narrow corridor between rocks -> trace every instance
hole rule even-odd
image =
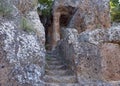
[[[77,79],[74,73],[68,68],[66,64],[61,61],[63,60],[58,59],[60,58],[55,55],[52,55],[50,52],[48,55],[47,53],[46,60],[46,64],[45,73],[44,80],[46,84],[46,86],[78,86]]]

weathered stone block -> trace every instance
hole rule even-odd
[[[89,31],[92,30],[99,28],[109,28],[111,26],[110,21],[111,23],[110,15],[110,11],[109,4],[110,0],[83,0],[85,1],[81,0],[55,0],[53,6],[53,23],[54,21],[53,26],[53,46],[55,47],[57,45],[57,41],[59,41],[61,37],[60,36],[60,30],[62,26],[63,27],[74,28],[78,30],[78,33],[80,33],[87,30]],[[60,18],[63,18],[63,16],[66,18],[62,19]],[[62,25],[62,23],[64,23],[63,26]]]
[[[103,75],[102,76],[104,80],[109,81],[116,81],[120,80],[120,45],[118,44],[108,43],[104,43],[106,44],[103,44],[101,48],[101,52],[102,60],[101,59],[102,73]]]
[[[77,29],[79,33],[84,31],[87,30],[92,30],[98,28],[109,28],[110,26],[110,15],[109,2],[111,1],[107,0],[83,0],[85,1],[80,0],[80,1],[79,5],[80,4],[77,11],[76,11],[71,20],[68,27],[72,28],[76,28]]]
[[[120,61],[119,59],[120,57],[120,45],[119,47],[120,39],[119,41],[120,37],[119,35],[120,31],[119,26],[115,27],[112,27],[109,29],[108,30],[98,29],[91,31],[86,31],[78,35],[77,31],[75,29],[71,28],[64,29],[62,33],[63,33],[63,37],[64,39],[60,41],[59,48],[59,53],[66,61],[69,66],[76,74],[79,82],[84,84],[85,86],[88,82],[89,85],[96,85],[100,84],[104,86],[116,86],[120,83],[118,82],[112,82],[115,81],[119,81],[120,79],[119,73],[120,69],[119,65]],[[103,82],[105,81],[110,81],[108,82]]]
[[[11,2],[11,6],[13,7],[12,11],[14,11],[10,17],[9,19],[5,16],[0,16],[0,86],[44,86],[44,83],[41,78],[42,78],[44,74],[45,58],[45,49],[44,45],[45,43],[45,35],[44,28],[39,19],[39,17],[36,10],[31,8],[31,7],[28,9],[25,8],[27,12],[27,14],[24,13],[24,11],[22,16],[20,10],[16,6],[18,5],[14,4],[14,1],[17,3],[23,3],[23,4],[27,3],[23,0],[11,0],[6,0],[6,2]],[[21,26],[21,18],[25,16],[26,20],[30,21],[32,25],[30,28],[32,28],[32,31],[27,32],[22,29],[26,29],[22,27]],[[32,0],[26,0],[27,2],[29,1],[31,2],[27,4],[33,4]],[[24,9],[25,4],[24,6],[22,7],[21,5],[21,9]],[[24,26],[26,23],[22,21],[22,23],[25,23]],[[35,7],[33,6],[32,6],[33,8]]]
[[[89,80],[100,80],[101,74],[101,60],[99,48],[97,45],[92,44],[85,42],[82,42],[78,44],[79,48],[78,47],[79,51],[76,53],[78,53],[78,57],[76,59],[76,65],[78,78],[81,77],[83,77]]]

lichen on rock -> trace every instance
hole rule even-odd
[[[12,15],[11,13],[11,18],[8,19],[7,17],[0,17],[0,60],[1,58],[0,65],[1,65],[0,70],[0,85],[5,86],[44,86],[44,82],[43,82],[42,78],[44,74],[45,58],[45,46],[44,48],[45,40],[45,35],[44,28],[39,19],[39,17],[36,10],[35,9],[31,9],[25,10],[29,13],[28,14],[22,15],[19,10],[15,3],[13,3],[14,0],[12,2],[11,0],[11,5],[14,7],[13,10],[14,11]],[[31,21],[32,25],[32,29],[35,31],[33,33],[24,31],[20,27],[20,21],[22,17],[26,16],[27,21],[28,20]],[[23,9],[23,7],[20,8]],[[5,0],[8,1],[10,0]],[[34,6],[32,7],[34,8]],[[15,15],[14,13],[15,11]],[[16,2],[17,4],[17,1]],[[22,1],[21,2],[22,4]],[[12,18],[14,19],[11,19]]]

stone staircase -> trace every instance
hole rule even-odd
[[[45,75],[43,79],[44,79],[45,83],[45,86],[79,86],[77,82],[77,80],[75,74],[69,69],[67,67],[62,61],[57,58],[55,57],[57,56],[50,56],[49,59],[46,60],[47,64],[46,65]]]

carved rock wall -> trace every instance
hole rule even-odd
[[[76,28],[77,29],[79,33],[84,31],[87,30],[92,30],[98,28],[109,28],[110,26],[110,13],[109,2],[111,1],[107,0],[90,0],[92,1],[86,0],[83,1],[81,0],[79,5],[78,9],[73,16],[68,26],[68,27],[72,28]]]
[[[69,66],[76,74],[78,78],[79,83],[85,85],[94,85],[99,86],[99,84],[103,85],[104,86],[117,86],[119,83],[120,78],[119,75],[119,59],[120,53],[119,41],[120,43],[119,36],[120,30],[119,26],[115,27],[112,27],[108,30],[101,29],[97,29],[92,31],[86,31],[80,34],[78,34],[76,30],[72,28],[70,28],[64,29],[63,33],[64,39],[59,42],[58,51],[59,49],[59,55],[64,58]],[[115,81],[117,82],[114,82]]]
[[[111,25],[110,12],[109,4],[110,0],[83,0],[85,1],[81,0],[55,0],[53,6],[53,34],[54,34],[53,37],[53,44],[54,48],[56,46],[58,41],[59,41],[61,37],[60,36],[60,31],[62,27],[61,26],[61,22],[67,21],[67,19],[62,19],[62,21],[60,21],[61,16],[64,15],[69,16],[69,20],[70,19],[64,27],[73,28],[75,28],[78,32],[79,33],[83,32],[84,31],[89,30],[87,31],[93,30],[97,28],[110,28]],[[72,8],[72,9],[71,13],[69,13],[70,8]]]
[[[31,5],[31,3],[32,5],[34,0],[29,0],[29,5],[32,6],[28,9],[27,10],[27,6],[23,13],[23,11],[20,10],[25,8],[24,7],[24,6],[19,9],[18,6],[19,5],[23,5],[27,2],[20,0],[11,0],[13,1],[6,0],[1,3],[7,2],[11,5],[12,9],[10,12],[11,15],[9,16],[4,16],[0,15],[0,85],[3,86],[44,86],[44,84],[42,80],[42,76],[44,75],[45,55],[45,47],[44,49],[45,37],[44,28],[39,19],[37,12],[35,8],[36,6]],[[21,23],[23,23],[27,26],[21,26]],[[28,25],[29,22],[32,25]],[[23,20],[23,16],[24,18],[26,20]],[[25,23],[26,21],[28,23]],[[18,5],[17,4],[15,3],[18,3]],[[7,4],[6,6],[8,6]]]

